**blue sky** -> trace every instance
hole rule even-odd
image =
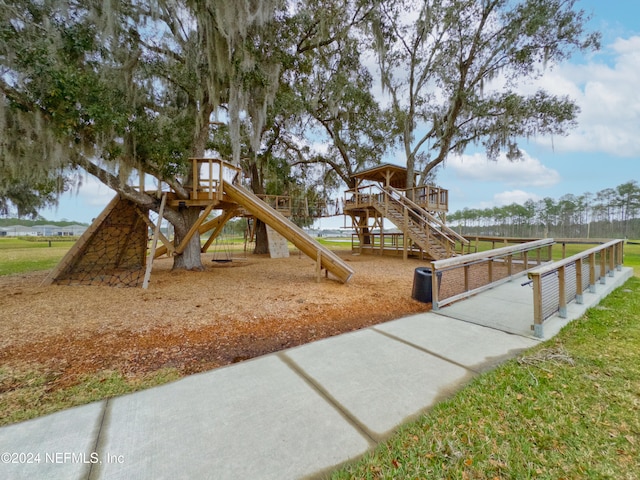
[[[567,193],[578,195],[615,187],[630,180],[640,180],[640,54],[640,2],[633,0],[578,0],[577,6],[592,14],[591,27],[602,33],[602,47],[600,51],[586,56],[577,56],[569,62],[549,70],[534,86],[542,86],[554,94],[569,94],[580,106],[579,126],[565,137],[531,139],[520,144],[525,154],[523,161],[512,163],[500,158],[497,162],[489,162],[480,150],[467,152],[461,157],[449,158],[439,174],[437,183],[450,191],[450,212],[466,208],[484,208],[550,197],[556,199]],[[98,215],[115,193],[89,176],[79,191],[63,195],[57,209],[41,211],[44,217],[51,220],[67,219],[88,222]],[[322,227],[342,226],[342,219],[320,221]]]
[[[460,158],[449,159],[438,177],[438,184],[450,190],[450,211],[465,208],[483,208],[550,197],[556,199],[567,193],[578,195],[588,192],[595,193],[606,188],[613,188],[630,180],[640,180],[640,41],[640,2],[626,1],[583,0],[578,2],[579,7],[592,14],[591,27],[602,33],[602,47],[598,52],[585,56],[578,55],[569,62],[555,67],[535,83],[556,94],[567,94],[577,102],[581,109],[578,119],[579,125],[565,137],[531,139],[520,144],[525,153],[524,161],[511,163],[503,159],[489,163],[483,154],[468,152]]]

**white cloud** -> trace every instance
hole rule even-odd
[[[627,39],[619,39],[586,64],[565,64],[544,75],[536,84],[541,87],[555,94],[568,95],[575,100],[581,109],[578,119],[579,125],[567,137],[545,138],[538,139],[539,142],[547,145],[552,144],[555,149],[560,151],[599,152],[624,157],[632,157],[640,155],[640,136],[637,131],[640,120],[640,95],[637,87],[640,81],[640,36],[634,36]]]
[[[77,193],[83,203],[89,206],[105,206],[114,197],[115,192],[104,184],[91,175],[86,175]],[[75,195],[75,191],[73,191],[71,195]]]
[[[538,201],[542,198],[538,195],[531,193],[526,192],[522,190],[513,190],[509,191],[505,191],[494,195],[493,198],[492,206],[501,206],[510,205],[514,203],[522,205],[528,200]]]
[[[484,154],[477,153],[470,155],[463,155],[449,158],[446,163],[446,168],[454,170],[457,177],[464,180],[487,182],[503,182],[510,186],[524,186],[547,187],[558,183],[561,179],[560,174],[555,170],[548,168],[538,160],[528,155],[526,151],[523,151],[523,159],[510,162],[503,153],[496,161],[488,160]]]

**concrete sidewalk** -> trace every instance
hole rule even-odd
[[[531,321],[520,297],[513,295],[514,281],[433,313],[415,315],[186,378],[156,388],[71,409],[0,429],[0,478],[15,479],[240,479],[288,479],[322,475],[341,463],[360,456],[391,433],[400,424],[415,417],[468,382],[472,377],[539,342],[530,336],[507,333],[498,329],[503,323],[487,326],[468,322],[482,316],[514,323]],[[633,274],[631,269],[624,269],[598,288],[596,296],[603,297]],[[460,306],[475,302],[475,314],[460,311]],[[575,319],[581,312],[573,307],[568,313]],[[550,325],[559,325],[570,320],[548,320]]]

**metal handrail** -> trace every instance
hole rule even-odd
[[[600,282],[604,283],[606,274],[612,275],[615,268],[620,270],[622,265],[624,240],[616,239],[528,272],[528,277],[532,282],[533,286],[534,320],[533,328],[535,336],[543,338],[543,322],[556,311],[562,319],[567,317],[567,294],[566,283],[567,267],[575,264],[576,303],[581,304],[583,300],[582,294],[585,290],[583,279],[582,266],[584,260],[590,258],[588,287],[594,292],[596,280],[596,254],[600,253]],[[558,297],[557,306],[550,315],[545,316],[543,309],[544,301],[542,283],[542,278],[555,272],[558,277]],[[609,259],[609,269],[607,273],[607,252]]]
[[[492,262],[505,258],[510,259],[515,255],[520,254],[525,254],[525,268],[528,268],[528,252],[548,248],[550,258],[550,250],[554,243],[554,239],[544,239],[517,245],[509,246],[496,249],[489,251],[463,255],[462,256],[439,260],[431,263],[431,267],[433,271],[432,282],[432,290],[433,294],[432,305],[433,310],[437,310],[441,307],[449,303],[459,300],[488,289],[502,282],[510,280],[512,273],[509,266],[509,276],[500,281],[493,281],[490,274],[488,283],[482,286],[471,290],[467,289],[470,280],[467,277],[470,266],[485,263],[491,266]],[[457,269],[463,267],[465,276],[464,284],[465,286],[465,291],[461,293],[441,300],[436,280],[441,272]]]

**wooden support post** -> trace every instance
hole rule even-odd
[[[155,226],[154,234],[151,247],[151,250],[147,258],[147,263],[146,270],[142,286],[143,289],[147,289],[150,280],[150,276],[154,259],[156,247],[160,232],[160,228],[166,203],[167,194],[165,193],[162,198],[158,216],[157,224]]]
[[[464,290],[465,292],[469,291],[469,270],[470,266],[468,265],[464,265],[463,269],[464,273]]]
[[[322,261],[322,253],[319,249],[317,252],[316,261],[316,281],[319,283],[321,281]]]
[[[214,188],[213,187],[214,183],[213,178],[213,163],[211,159],[210,159],[208,163],[209,165],[209,186],[208,197],[209,199],[213,199],[213,193]],[[222,169],[222,165],[220,165],[219,168]]]
[[[197,159],[193,159],[192,162],[193,169],[192,172],[193,177],[192,182],[192,199],[197,199],[197,195],[199,184],[199,163]]]
[[[439,304],[439,291],[438,287],[439,287],[437,271],[435,269],[432,262],[429,268],[431,268],[432,276],[431,280],[432,282],[432,310],[439,310],[438,302]]]
[[[488,270],[488,282],[491,283],[493,282],[493,262],[491,259],[487,262]]]
[[[523,256],[524,268],[525,271],[528,270],[528,251],[524,251],[526,252],[523,252]]]
[[[606,250],[600,250],[600,281],[601,285],[606,283]]]
[[[583,276],[582,272],[583,266],[583,258],[578,258],[575,263],[576,273],[576,304],[583,304],[583,293],[584,289],[583,282]]]
[[[407,261],[408,259],[408,252],[409,236],[408,231],[409,233],[408,220],[408,209],[406,206],[404,209],[404,225],[403,236],[404,240],[403,251],[403,261]]]
[[[596,277],[596,254],[592,252],[589,256],[589,290],[591,293],[595,293]]]
[[[533,275],[530,274],[529,277],[532,280],[533,292],[534,320],[533,328],[534,332],[534,336],[540,338],[544,338],[543,331],[543,320],[542,301],[542,297],[541,278],[539,274]]]
[[[623,258],[623,251],[624,243],[625,242],[621,241],[616,245],[616,268],[619,272],[620,271],[622,270]]]
[[[566,266],[562,265],[558,270],[559,290],[559,314],[560,318],[566,318],[567,316],[566,286]]]
[[[614,276],[615,264],[615,257],[616,245],[613,245],[607,249],[609,258],[609,269],[608,274],[611,278],[612,277]]]

